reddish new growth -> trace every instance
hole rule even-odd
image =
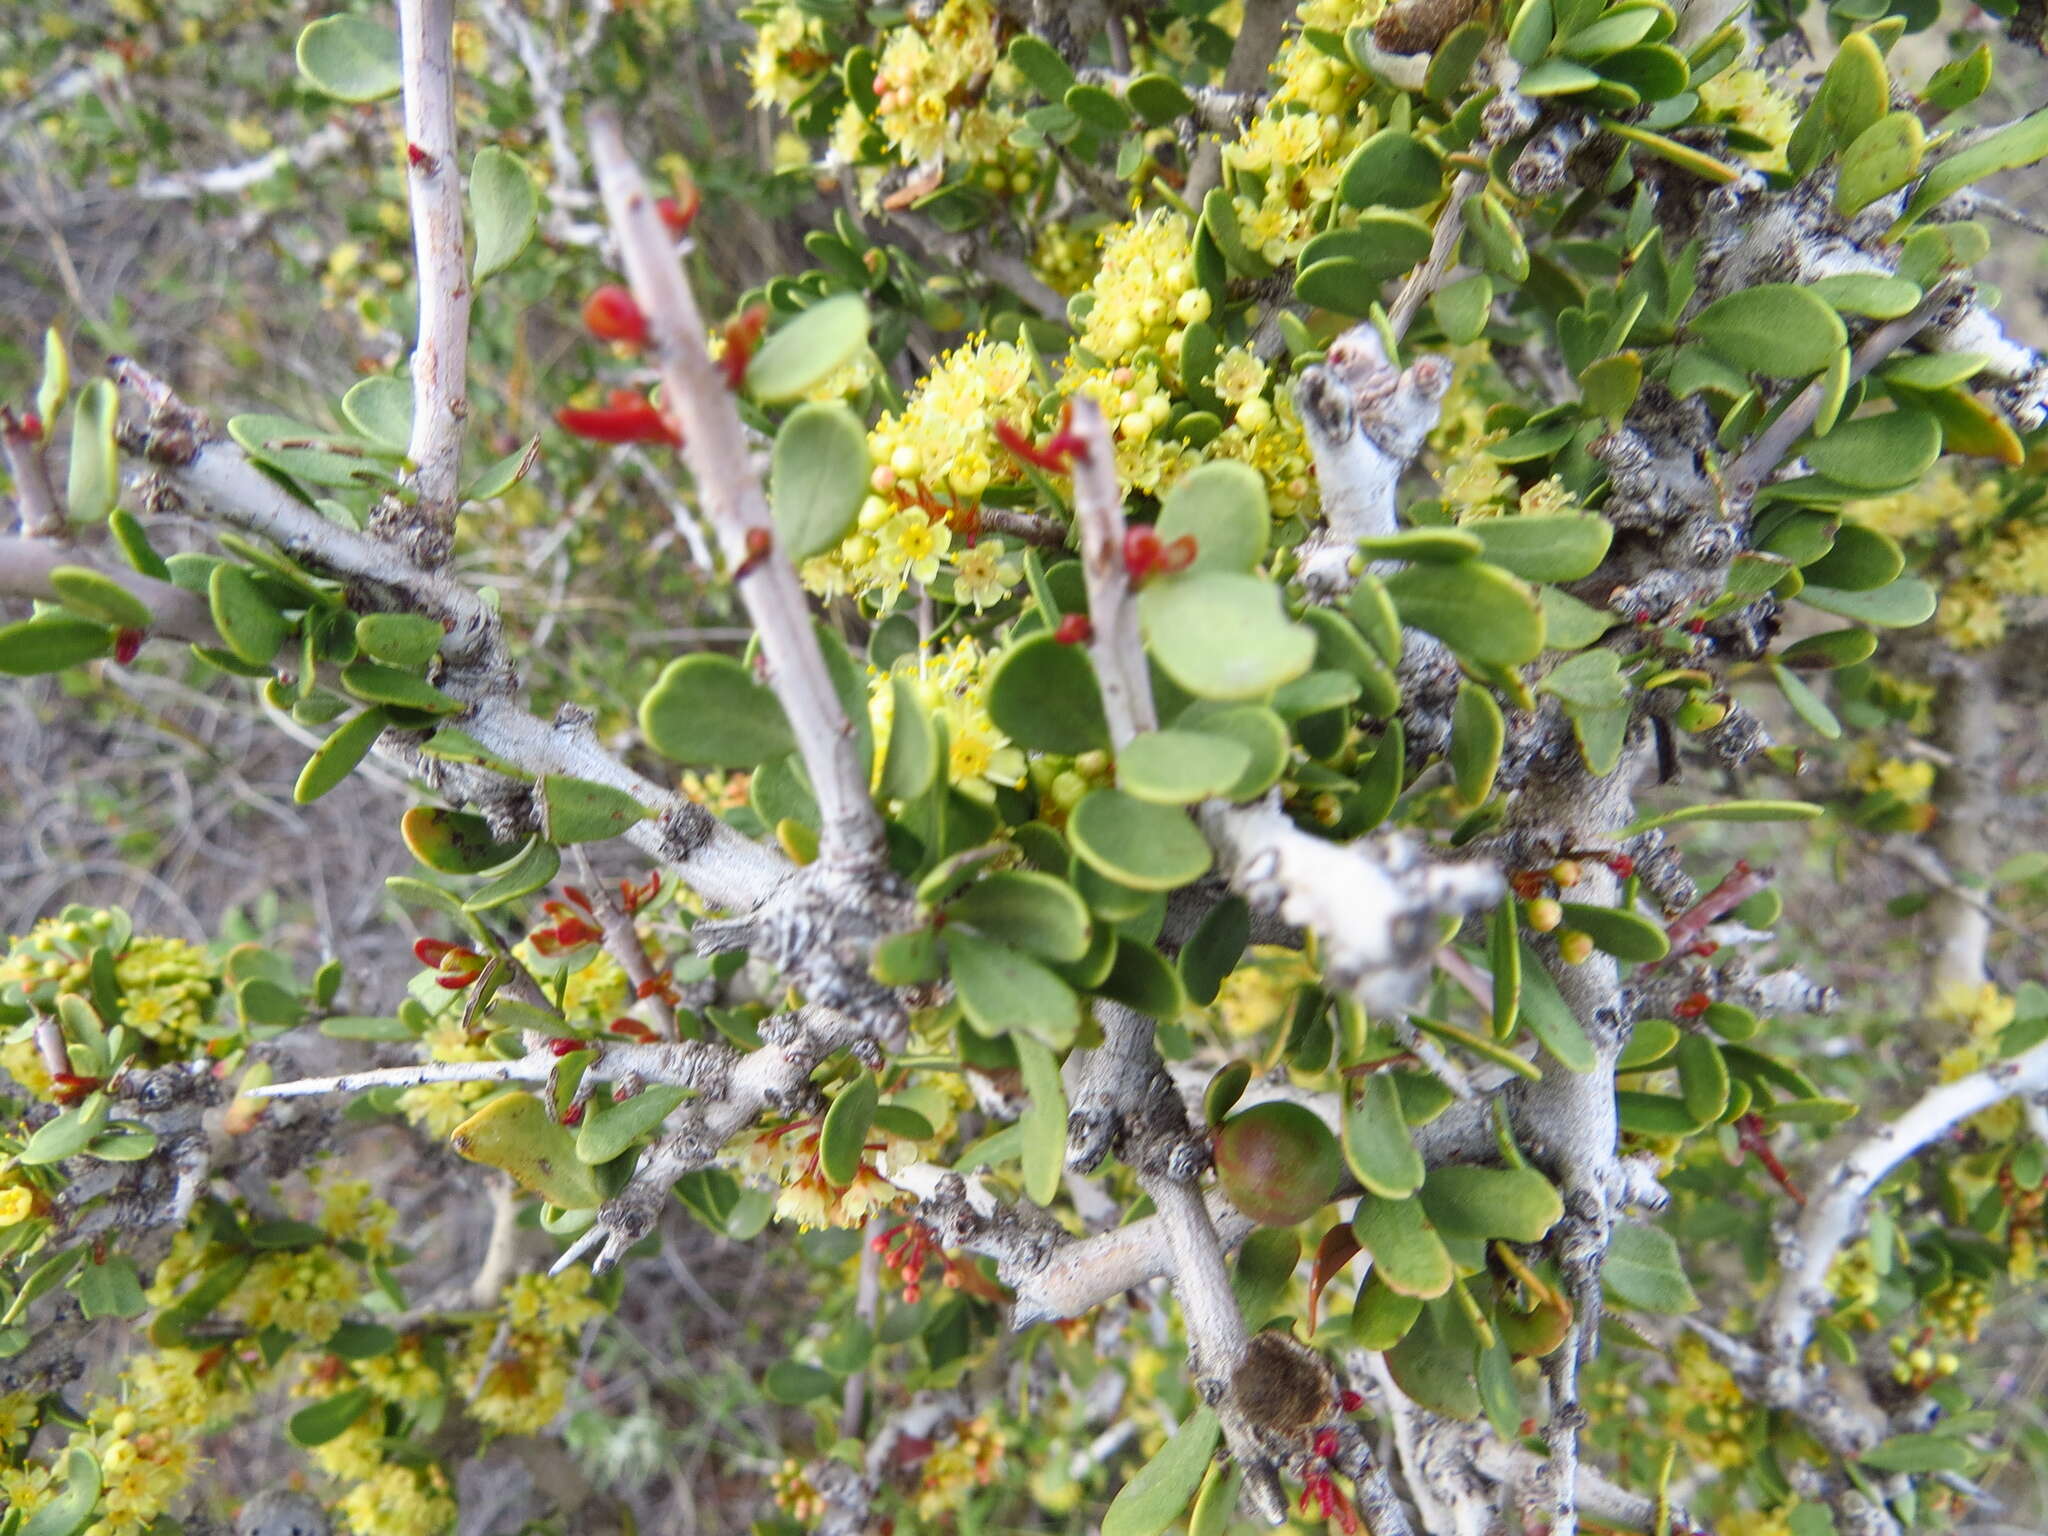
[[[1055,642],[1064,645],[1085,644],[1091,641],[1094,633],[1091,619],[1086,614],[1072,613],[1063,616],[1055,631]]]
[[[118,663],[124,665],[131,663],[139,652],[145,638],[145,632],[137,628],[122,628],[117,633],[113,655]]]
[[[679,239],[688,233],[701,208],[701,192],[692,182],[683,191],[680,197],[665,196],[658,199],[656,205],[657,213],[672,236]]]
[[[720,361],[728,388],[737,394],[741,390],[748,363],[766,328],[768,311],[765,305],[757,303],[749,307],[739,316],[727,324],[724,332],[725,348]]]
[[[58,1103],[64,1105],[75,1104],[101,1087],[104,1081],[101,1077],[74,1074],[69,1072],[52,1072],[51,1077],[53,1096]]]
[[[739,581],[753,574],[769,556],[773,547],[773,535],[768,529],[756,527],[747,530],[745,538],[745,556],[733,572],[733,581]]]
[[[619,342],[636,349],[645,345],[650,337],[645,314],[627,289],[615,284],[606,284],[594,290],[583,305],[582,320],[587,330],[600,340]]]
[[[564,1057],[584,1047],[584,1042],[575,1038],[564,1037],[552,1039],[548,1043],[548,1048],[556,1057]]]
[[[462,990],[473,984],[482,973],[486,964],[485,957],[473,950],[439,939],[423,938],[415,942],[413,949],[417,960],[437,970],[436,984],[446,990]]]
[[[564,887],[564,893],[584,915],[580,916],[568,903],[552,900],[543,903],[542,909],[553,925],[530,930],[529,938],[540,955],[552,957],[584,945],[598,943],[602,937],[602,930],[595,922],[586,920],[595,916],[589,898],[576,887]]]
[[[1673,1012],[1677,1018],[1688,1020],[1697,1018],[1704,1014],[1711,1005],[1712,998],[1704,991],[1696,991],[1675,1006]]]
[[[406,152],[409,164],[415,168],[424,167],[431,168],[432,158],[421,146],[415,143],[408,142],[406,146]]]
[[[1049,473],[1064,474],[1070,472],[1073,461],[1088,457],[1088,444],[1071,428],[1072,405],[1069,401],[1062,409],[1058,428],[1042,446],[1036,444],[1019,429],[1007,422],[998,421],[994,428],[995,435],[1004,448],[1020,460]]]
[[[1143,524],[1127,528],[1123,544],[1123,558],[1127,575],[1134,587],[1142,585],[1155,574],[1174,574],[1189,568],[1197,554],[1197,546],[1193,535],[1182,535],[1170,541],[1162,541],[1154,528]]]
[[[913,1221],[888,1228],[869,1241],[871,1249],[882,1256],[882,1267],[898,1274],[902,1283],[902,1299],[907,1304],[915,1304],[922,1296],[922,1272],[928,1259],[936,1256],[942,1264],[942,1284],[949,1288],[966,1290],[971,1294],[987,1298],[989,1294],[983,1277],[966,1265],[945,1254],[932,1231],[921,1223]]]
[[[1510,875],[1509,884],[1514,895],[1523,900],[1533,900],[1543,895],[1550,882],[1549,870],[1517,870]]]
[[[1345,1536],[1355,1536],[1361,1527],[1356,1512],[1346,1496],[1327,1472],[1311,1472],[1305,1476],[1303,1490],[1298,1507],[1305,1513],[1313,1500],[1322,1519],[1327,1520],[1334,1518]]]
[[[656,1043],[661,1037],[653,1028],[639,1020],[629,1017],[621,1017],[613,1020],[608,1027],[609,1032],[644,1043]]]
[[[648,875],[645,881],[637,885],[628,880],[620,879],[620,903],[623,911],[630,917],[659,894],[662,878],[658,871]]]
[[[1804,1194],[1770,1146],[1765,1126],[1760,1114],[1748,1113],[1739,1118],[1736,1123],[1738,1142],[1743,1151],[1755,1157],[1773,1179],[1798,1205],[1804,1206],[1806,1202]]]
[[[556,422],[566,431],[589,440],[615,444],[642,443],[664,443],[678,447],[682,441],[681,433],[663,412],[650,401],[630,390],[616,389],[611,392],[608,405],[596,408],[565,407],[556,412]]]

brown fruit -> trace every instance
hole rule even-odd
[[[1284,1101],[1270,1101],[1253,1106],[1227,1121],[1217,1133],[1213,1158],[1223,1190],[1240,1210],[1260,1223],[1286,1227],[1307,1219],[1330,1200],[1344,1171],[1343,1156],[1334,1136],[1319,1116],[1302,1105]]]

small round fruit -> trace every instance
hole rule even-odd
[[[1214,1161],[1222,1188],[1233,1204],[1254,1220],[1267,1225],[1291,1226],[1308,1218],[1331,1200],[1345,1167],[1337,1141],[1322,1119],[1304,1106],[1286,1101],[1269,1101],[1255,1105],[1227,1121],[1216,1134]]]

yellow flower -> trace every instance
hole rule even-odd
[[[955,595],[959,599],[972,604],[977,612],[1002,601],[1021,578],[1021,568],[1003,558],[1005,551],[998,541],[985,540],[956,552],[952,556]]]
[[[1709,112],[1768,142],[1767,149],[1747,151],[1745,156],[1762,169],[1785,169],[1785,147],[1797,118],[1797,102],[1776,88],[1764,72],[1747,66],[1726,69],[1697,86],[1701,102]]]
[[[878,540],[880,562],[895,573],[889,585],[902,586],[909,578],[927,586],[937,574],[941,560],[951,546],[952,532],[944,523],[935,521],[919,508],[907,508],[885,525]]]
[[[348,1493],[337,1508],[357,1536],[435,1536],[454,1522],[457,1507],[449,1492],[445,1475],[436,1467],[416,1469],[390,1463]]]
[[[0,1228],[11,1227],[29,1219],[35,1208],[35,1193],[25,1185],[15,1185],[0,1191]]]
[[[1942,592],[1935,624],[1949,643],[1962,650],[1981,649],[1998,643],[2006,633],[2006,615],[2002,600],[1987,584],[1973,579],[1952,583]]]

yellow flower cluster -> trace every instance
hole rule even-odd
[[[135,937],[115,961],[115,973],[124,993],[124,1019],[145,1038],[180,1048],[196,1042],[218,988],[217,970],[204,950],[183,940],[167,937]]]
[[[497,1318],[484,1318],[470,1330],[464,1349],[464,1374],[476,1383],[468,1411],[480,1422],[501,1433],[538,1434],[556,1417],[565,1403],[573,1353],[570,1344],[586,1324],[603,1314],[604,1308],[585,1294],[590,1280],[589,1270],[580,1266],[559,1277],[536,1274],[521,1274],[508,1287],[502,1307],[503,1330]]]
[[[268,1253],[257,1259],[233,1297],[237,1312],[256,1329],[280,1327],[314,1341],[326,1340],[342,1322],[348,1308],[362,1292],[358,1277],[346,1259],[323,1247],[297,1251]]]
[[[433,1083],[407,1089],[396,1102],[401,1114],[437,1139],[445,1140],[471,1113],[476,1103],[494,1090],[494,1085],[486,1083]],[[429,1061],[442,1062],[481,1061],[491,1059],[491,1052],[481,1036],[473,1037],[461,1027],[460,1018],[450,1018],[434,1025],[423,1039]]]
[[[1852,520],[1903,541],[1947,531],[1962,535],[1989,525],[1999,517],[2003,499],[1996,482],[1982,479],[1966,487],[1957,479],[1953,463],[1944,460],[1912,488],[1883,497],[1849,502],[1842,509]]]
[[[445,1474],[436,1466],[417,1468],[387,1463],[348,1493],[336,1508],[357,1536],[435,1536],[453,1523],[457,1511]]]
[[[1939,1080],[1949,1082],[1971,1074],[1999,1057],[1997,1037],[2017,1016],[2017,1001],[1990,982],[1975,986],[1952,981],[1941,987],[1927,1006],[1931,1019],[1967,1030],[1966,1040],[1943,1054],[1938,1064]],[[2016,1100],[2007,1100],[1973,1117],[1966,1123],[1993,1142],[2007,1141],[2019,1133],[2024,1114]]]
[[[791,105],[827,71],[834,61],[825,44],[822,21],[791,0],[785,0],[755,22],[756,34],[748,65],[755,106]]]
[[[1063,297],[1068,297],[1087,286],[1098,270],[1100,250],[1098,241],[1091,232],[1070,222],[1045,224],[1038,232],[1030,258],[1033,272]]]
[[[38,1200],[35,1189],[20,1178],[11,1168],[0,1179],[0,1205],[0,1229],[11,1227],[29,1219],[37,1212]]]
[[[1666,1430],[1696,1463],[1727,1471],[1745,1464],[1750,1458],[1745,1436],[1753,1414],[1731,1372],[1711,1354],[1708,1344],[1689,1333],[1678,1340],[1673,1353],[1677,1379],[1667,1398]]]
[[[809,1480],[802,1464],[793,1459],[787,1459],[770,1477],[775,1503],[808,1528],[824,1516],[827,1509],[825,1501]]]
[[[1907,805],[1925,804],[1937,777],[1933,763],[1922,760],[1910,761],[1885,755],[1875,742],[1858,743],[1846,770],[1852,782],[1869,792],[1888,792]]]
[[[1942,591],[1935,619],[1936,626],[1948,643],[1960,650],[1982,649],[1996,644],[2004,638],[2007,625],[2005,606],[1999,594],[1986,582],[1979,580],[1962,580],[1950,584]]]
[[[1187,219],[1177,212],[1157,211],[1105,232],[1098,271],[1090,288],[1094,302],[1081,328],[1078,346],[1107,368],[1136,361],[1140,350],[1149,347],[1169,356],[1179,348],[1168,344],[1173,332],[1208,316],[1209,296],[1196,286],[1192,262],[1192,233]]]
[[[1746,152],[1746,158],[1762,170],[1786,169],[1785,147],[1798,118],[1799,102],[1777,89],[1763,71],[1747,66],[1726,69],[1697,86],[1702,105],[1714,117],[1768,141],[1770,148]]]
[[[976,90],[976,83],[994,73],[998,65],[997,16],[986,0],[947,0],[923,31],[910,24],[892,29],[880,52],[874,84],[878,97],[876,120],[886,139],[906,163],[921,164],[951,158],[976,162],[994,159],[1003,149],[1018,120],[1013,112],[989,102],[986,89]]]
[[[1224,161],[1234,174],[1234,208],[1245,243],[1275,266],[1293,260],[1314,233],[1324,226],[1329,205],[1336,199],[1345,158],[1378,125],[1372,112],[1325,115],[1311,110],[1280,110],[1277,106],[1260,115],[1224,153]],[[1335,62],[1299,41],[1293,48],[1316,53],[1312,69],[1323,74],[1331,71]]]
[[[393,1206],[375,1195],[369,1180],[315,1174],[314,1179],[323,1201],[318,1223],[332,1242],[360,1242],[373,1259],[390,1253],[397,1214]]]
[[[993,797],[995,785],[1014,787],[1025,780],[1026,757],[993,722],[987,711],[986,657],[977,641],[965,637],[949,645],[936,644],[899,658],[889,674],[871,671],[869,712],[875,736],[875,785],[878,789],[894,719],[893,676],[909,677],[916,695],[928,711],[943,717],[948,737],[948,782],[963,793],[986,802]]]
[[[754,1181],[779,1186],[776,1218],[796,1221],[800,1229],[863,1227],[872,1214],[891,1208],[907,1197],[886,1178],[886,1170],[916,1161],[920,1154],[917,1144],[881,1131],[871,1132],[871,1144],[880,1148],[866,1152],[852,1183],[835,1186],[824,1174],[820,1157],[821,1123],[814,1119],[750,1132],[729,1145],[728,1154],[743,1175]]]
[[[1256,945],[1222,984],[1213,1007],[1227,1036],[1238,1041],[1261,1033],[1281,1023],[1299,989],[1315,980],[1314,970],[1299,952],[1278,946]]]
[[[955,1508],[970,1489],[990,1484],[999,1470],[1006,1441],[1002,1430],[986,1413],[956,1426],[955,1436],[937,1448],[925,1462],[916,1498],[917,1513],[923,1521],[934,1521]]]
[[[1828,1289],[1836,1304],[1836,1320],[1849,1322],[1865,1327],[1875,1327],[1876,1319],[1872,1310],[1880,1294],[1880,1280],[1869,1242],[1865,1240],[1849,1245],[1840,1252],[1830,1267],[1827,1278]]]

